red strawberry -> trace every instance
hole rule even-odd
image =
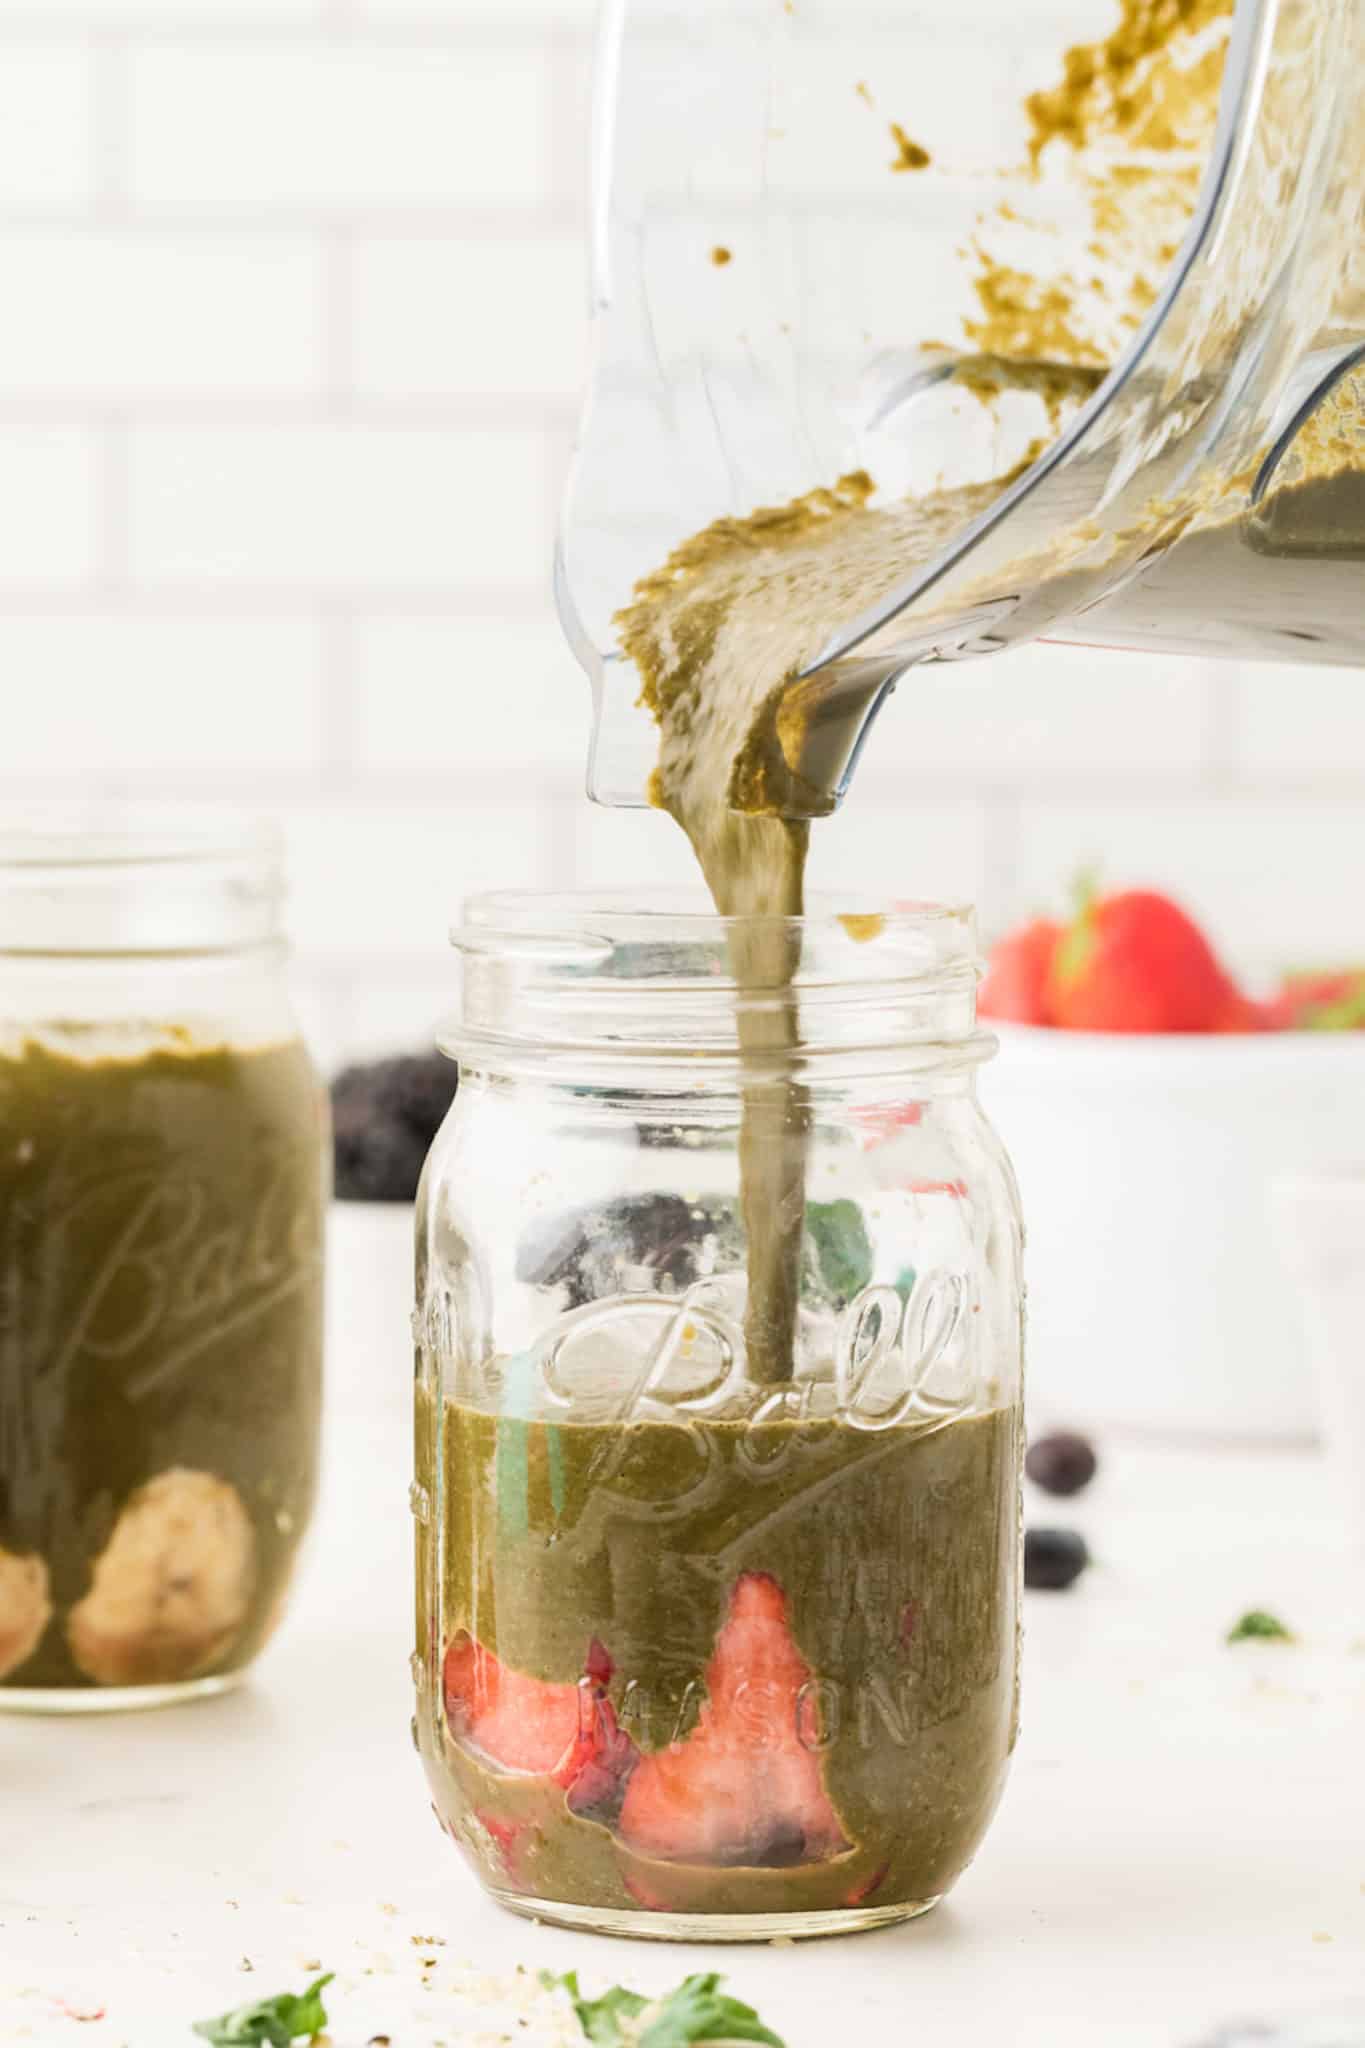
[[[1272,1004],[1260,1002],[1247,996],[1234,986],[1230,986],[1228,998],[1210,1028],[1215,1033],[1229,1035],[1264,1032],[1278,1028]]]
[[[656,1912],[671,1910],[670,1901],[655,1893],[633,1873],[625,1872],[622,1876],[623,1886],[635,1904],[645,1910]]]
[[[1049,919],[1037,919],[1000,939],[992,949],[987,972],[979,990],[977,1007],[980,1017],[1039,1025],[1052,1022],[1047,999],[1047,984],[1062,927]]]
[[[455,1740],[501,1773],[542,1777],[566,1790],[571,1810],[593,1819],[614,1819],[629,1775],[639,1757],[634,1743],[620,1728],[606,1691],[612,1664],[599,1643],[590,1645],[583,1680],[573,1684],[540,1681],[508,1667],[475,1639],[463,1631],[449,1644],[444,1659],[443,1686],[447,1720]]]
[[[867,1902],[885,1880],[889,1872],[890,1866],[889,1862],[885,1862],[866,1877],[860,1880],[847,1895],[846,1904],[850,1907],[857,1907]]]
[[[1122,1033],[1211,1032],[1232,1012],[1239,994],[1201,931],[1175,903],[1154,891],[1128,891],[1106,898],[1091,898],[1059,942],[1048,979],[1047,1000],[1056,1024],[1067,1028]]]
[[[598,1700],[593,1740],[567,1792],[567,1806],[576,1817],[615,1827],[631,1777],[640,1760],[640,1752],[630,1735],[619,1727],[611,1703],[604,1698]]]
[[[925,1108],[924,1102],[915,1100],[894,1104],[871,1105],[855,1108],[852,1112],[853,1119],[864,1133],[862,1143],[866,1149],[887,1142],[921,1123]]]
[[[518,1881],[522,1879],[525,1847],[533,1831],[530,1821],[510,1822],[490,1812],[476,1812],[473,1817],[478,1826],[482,1828],[494,1844],[498,1856],[507,1875]]]
[[[800,1740],[802,1690],[813,1677],[790,1633],[784,1594],[769,1574],[746,1573],[738,1579],[705,1676],[708,1696],[695,1727],[684,1740],[642,1758],[631,1777],[620,1814],[619,1838],[632,1851],[664,1861],[722,1867],[786,1867],[834,1858],[850,1847],[825,1790],[819,1758]]]
[[[447,1718],[454,1735],[503,1770],[530,1775],[545,1775],[567,1784],[576,1773],[581,1740],[582,1696],[576,1683],[550,1684],[530,1678],[505,1665],[473,1637],[461,1631],[448,1646],[444,1660],[443,1681]]]
[[[1278,995],[1269,1007],[1280,1029],[1365,1029],[1365,968],[1327,972],[1289,974],[1284,977]]]

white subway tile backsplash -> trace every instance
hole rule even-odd
[[[100,452],[95,434],[73,427],[0,427],[0,606],[7,590],[77,586],[96,574],[99,530]]]
[[[393,962],[401,962],[404,976],[440,979],[448,964],[448,931],[468,894],[495,888],[544,887],[552,868],[553,825],[550,809],[536,794],[490,788],[484,794],[423,803],[341,800],[288,806],[282,813],[291,886],[288,925],[305,965],[345,958],[355,961],[354,987],[360,991],[387,986]]]
[[[131,187],[135,203],[150,214],[213,217],[265,212],[280,217],[459,209],[493,214],[534,206],[547,192],[548,63],[534,44],[490,46],[479,40],[462,48],[357,37],[332,42],[263,38],[256,42],[152,43],[131,58]]]
[[[429,1052],[434,1048],[439,1027],[459,1012],[458,979],[454,954],[448,954],[441,975],[407,979],[396,976],[368,977],[351,985],[349,1000],[348,1029],[348,1058],[365,1060],[401,1053]]]
[[[111,400],[153,403],[190,396],[295,395],[319,388],[323,358],[323,258],[315,241],[300,236],[129,232],[102,227],[71,232],[0,232],[0,270],[7,308],[0,324],[0,396],[69,397],[74,403]]]
[[[76,214],[89,206],[94,191],[95,165],[94,65],[90,53],[76,40],[51,44],[14,42],[5,47],[0,65],[0,209],[7,213]]]
[[[529,395],[576,400],[585,376],[587,325],[587,266],[581,237],[566,234],[488,237],[420,235],[362,236],[354,252],[348,313],[353,339],[353,382],[361,392],[393,397],[470,393]]]
[[[323,1076],[328,1078],[349,1058],[353,1035],[352,1006],[349,990],[328,975],[311,972],[298,961],[291,963],[288,975],[289,992],[302,1036]]]
[[[580,799],[586,766],[591,702],[588,682],[569,651],[556,620],[547,614],[537,619],[468,616],[457,619],[376,618],[358,622],[352,665],[352,742],[355,773],[360,777],[441,788],[468,788],[492,774],[555,784]]]
[[[6,706],[0,784],[76,789],[81,782],[142,791],[230,788],[236,780],[256,788],[317,776],[325,711],[320,627],[306,619],[255,621],[232,617],[195,620],[121,614],[0,616],[0,693]]]
[[[328,0],[0,0],[0,29],[31,25],[131,29],[153,27],[161,29],[233,26],[243,23],[262,25],[313,23],[323,19]]]
[[[448,592],[479,585],[543,586],[550,545],[547,465],[542,435],[533,430],[313,425],[182,427],[135,427],[129,448],[130,554],[134,581],[144,586],[254,587],[340,594]]]
[[[837,898],[840,907],[908,898],[980,901],[986,875],[983,807],[973,801],[901,803],[852,798],[840,814],[813,824],[809,876],[810,891]],[[612,811],[577,803],[573,809],[574,886],[630,890],[655,886],[688,888],[698,893],[700,908],[706,904],[698,869],[682,831],[663,813],[655,811]]]
[[[978,788],[1143,783],[1190,785],[1201,773],[1209,738],[1208,667],[1196,661],[1156,659],[1147,655],[1039,643],[978,661],[932,664],[908,672],[880,716],[858,769],[854,792],[921,788],[944,777]]]
[[[967,902],[981,908],[987,880],[985,808],[972,798],[949,802],[920,799],[909,794],[899,799],[854,790],[836,815],[812,824],[808,880],[811,893],[824,892],[850,908],[902,899]]]
[[[581,797],[573,799],[567,822],[569,864],[561,878],[561,886],[618,891],[628,896],[635,891],[653,888],[685,889],[695,893],[698,908],[706,908],[706,898],[695,859],[680,828],[663,812],[652,809],[605,809]]]
[[[462,11],[466,23],[482,24],[495,23],[500,27],[566,25],[590,30],[600,11],[600,0],[465,0]],[[377,23],[411,23],[450,25],[452,14],[452,0],[350,0],[356,19]]]
[[[263,803],[286,812],[307,1027],[325,1061],[424,1043],[455,988],[445,932],[463,894],[483,886],[700,887],[683,835],[660,814],[599,811],[583,798],[590,697],[547,600],[555,489],[585,370],[586,266],[580,217],[593,0],[0,0],[0,684],[7,706],[0,791],[113,789]],[[1249,666],[1038,646],[984,662],[928,668],[901,681],[838,817],[815,825],[811,885],[844,898],[958,895],[978,901],[986,929],[1063,897],[1076,870],[1097,860],[1109,885],[1151,881],[1186,898],[1243,969],[1365,951],[1354,887],[1365,795],[1365,681],[1358,672]],[[954,165],[1000,142],[993,117],[970,133],[942,79],[974,77],[979,36],[999,0],[962,0],[930,100],[912,56],[943,23],[931,0],[800,0],[797,75],[830,100],[840,159],[772,137],[770,172],[808,208],[803,313],[831,343],[853,319],[878,334],[913,334],[965,289],[945,205],[966,223],[980,195],[961,180],[892,178],[887,123],[897,118]],[[735,265],[703,279],[747,332],[761,292],[734,223]],[[725,193],[734,182],[718,142],[701,183]],[[734,19],[734,0],[693,0],[692,15]],[[660,43],[661,106],[680,88]],[[1048,47],[1071,41],[1057,0]]]
[[[1237,670],[1236,691],[1240,714],[1234,744],[1234,761],[1240,779],[1250,783],[1335,787],[1347,782],[1365,786],[1365,678],[1359,670],[1258,663]]]

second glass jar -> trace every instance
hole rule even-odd
[[[736,1031],[741,998],[727,968],[737,933],[720,918],[605,899],[494,897],[475,902],[458,937],[466,968],[459,1096],[429,1158],[417,1215],[417,1730],[438,1818],[503,1903],[553,1922],[663,1938],[768,1939],[881,1925],[928,1909],[951,1887],[977,1847],[1000,1795],[1016,1728],[1021,1424],[1020,1230],[1012,1173],[975,1096],[975,1070],[993,1044],[974,1029],[975,954],[971,914],[946,908],[813,915],[790,926],[799,1032],[780,1072],[739,1066]],[[750,1125],[746,1146],[798,1143],[794,1319],[780,1371],[758,1370],[746,1340],[747,1232],[740,1135],[764,1090],[767,1121]]]
[[[323,1217],[329,1178],[325,1097],[289,1004],[279,935],[280,857],[273,833],[251,821],[157,809],[31,812],[0,831],[0,1711],[86,1712],[165,1704],[235,1685],[280,1621],[314,1502],[321,1398]]]

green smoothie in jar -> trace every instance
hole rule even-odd
[[[1018,1418],[989,1409],[936,1426],[898,1426],[870,1434],[839,1420],[641,1422],[627,1427],[512,1418],[451,1402],[438,1422],[450,1517],[441,1554],[443,1744],[435,1768],[439,1805],[495,1890],[598,1909],[752,1917],[924,1906],[951,1887],[979,1843],[1001,1792],[1014,1726]]]
[[[250,1664],[280,1621],[315,1497],[321,1394],[323,1217],[328,1181],[326,1101],[283,994],[274,928],[278,889],[274,843],[250,829],[223,841],[210,826],[164,825],[155,811],[126,828],[0,835],[0,1708],[63,1711],[157,1703],[223,1689]]]

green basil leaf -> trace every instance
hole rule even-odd
[[[846,1198],[827,1203],[809,1203],[806,1214],[806,1228],[813,1242],[821,1278],[831,1298],[842,1307],[855,1298],[872,1280],[873,1252],[862,1211],[856,1202]]]
[[[557,1977],[547,1971],[541,1971],[540,1982],[547,1990],[563,1989],[570,1998],[587,2039],[603,2048],[615,2048],[631,2039],[620,2024],[622,2018],[633,2019],[646,2009],[649,2000],[621,1986],[614,1987],[597,2000],[587,2000],[581,1994],[576,1971]]]
[[[677,1990],[655,2007],[649,2022],[639,2036],[638,2048],[687,2048],[687,2044],[722,2041],[743,2041],[767,2044],[767,2048],[785,2048],[781,2038],[761,2023],[754,2009],[719,1991],[723,1978],[717,1973],[690,1975]]]
[[[334,1973],[326,1973],[300,1995],[284,1993],[194,2024],[193,2032],[217,2048],[288,2048],[299,2038],[310,2039],[323,2031],[329,2023],[320,1993],[333,1981]]]
[[[1294,1640],[1292,1632],[1278,1617],[1264,1610],[1248,1610],[1228,1633],[1227,1642],[1232,1643],[1247,1640]]]

